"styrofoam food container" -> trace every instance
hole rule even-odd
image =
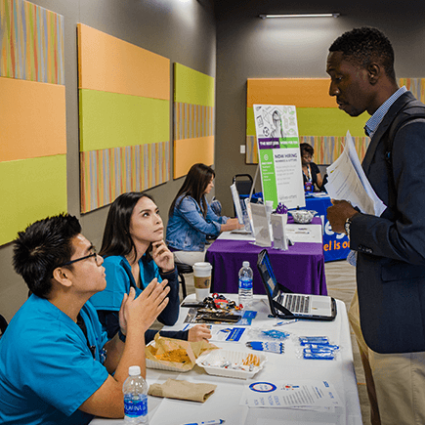
[[[267,359],[267,357],[263,354],[247,352],[241,352],[226,350],[215,350],[205,354],[197,358],[196,363],[199,366],[205,369],[208,374],[243,379],[252,378],[255,374],[262,370]],[[253,371],[249,371],[238,369],[232,369],[231,366],[227,368],[216,366],[208,366],[203,364],[205,361],[211,364],[220,363],[224,362],[226,360],[233,364],[242,364],[242,362],[249,354],[253,354],[259,357],[260,361],[260,366],[254,366]]]
[[[193,369],[189,369],[183,370],[179,368],[166,365],[162,364],[163,363],[152,361],[154,360],[146,359],[146,367],[152,369],[157,369],[169,371],[176,371],[182,373],[188,372]]]

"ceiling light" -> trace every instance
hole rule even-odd
[[[340,13],[325,13],[321,14],[262,14],[258,16],[263,19],[276,18],[314,18],[327,17],[331,17],[336,18],[340,16]]]

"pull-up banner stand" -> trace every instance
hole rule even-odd
[[[303,182],[296,111],[295,105],[260,105],[254,104],[254,111],[256,132],[264,202],[273,200],[273,208],[277,207],[278,203],[282,203],[288,208],[305,207],[304,187]]]

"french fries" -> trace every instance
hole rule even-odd
[[[249,354],[242,362],[242,364],[246,366],[250,366],[251,364],[254,366],[259,366],[260,364],[260,359],[257,355],[253,354]]]

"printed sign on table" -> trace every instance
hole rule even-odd
[[[272,200],[274,209],[280,202],[289,208],[304,207],[305,203],[298,130],[295,105],[254,105],[254,113],[263,191],[264,201]]]

